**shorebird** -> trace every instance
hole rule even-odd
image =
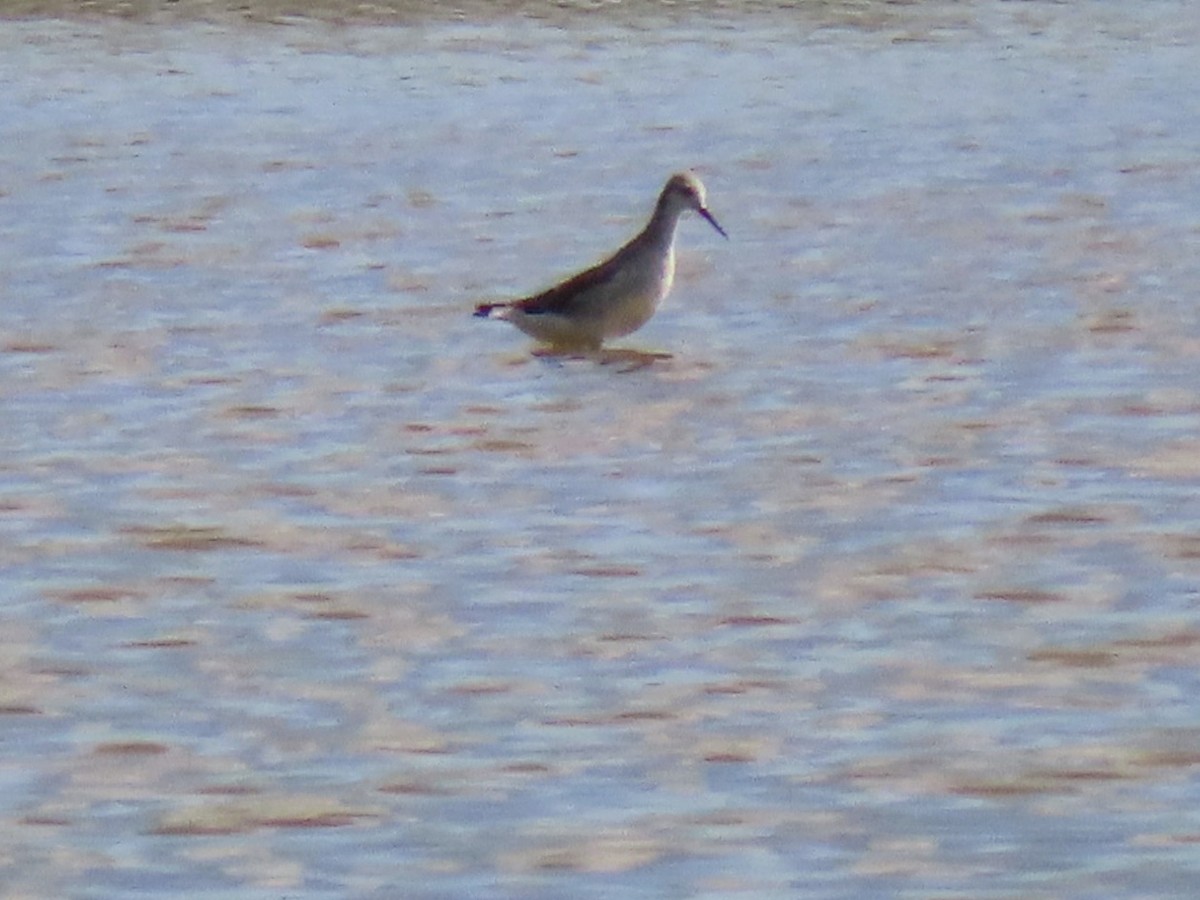
[[[504,320],[555,350],[598,351],[605,340],[628,335],[644,325],[650,319],[672,286],[675,265],[674,242],[677,223],[684,211],[693,210],[703,217],[724,237],[729,237],[707,208],[704,185],[693,173],[687,172],[672,175],[660,193],[653,214],[644,229],[604,261],[539,294],[508,302],[479,304],[474,316]]]

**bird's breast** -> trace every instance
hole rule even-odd
[[[605,310],[604,333],[609,337],[623,336],[637,330],[651,318],[659,305],[671,288],[675,269],[673,248],[668,248],[666,252],[650,255],[630,266],[609,285],[609,296],[603,306]]]

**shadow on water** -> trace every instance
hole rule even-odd
[[[560,364],[568,362],[589,362],[601,366],[617,366],[619,372],[624,373],[641,370],[656,364],[674,359],[673,354],[657,351],[646,351],[629,348],[607,348],[592,352],[583,353],[539,347],[530,352],[533,357],[550,363]]]

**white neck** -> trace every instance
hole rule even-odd
[[[643,231],[646,240],[658,245],[672,245],[679,217],[689,208],[685,200],[673,191],[664,190],[659,197],[651,219]]]

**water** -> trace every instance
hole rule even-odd
[[[0,805],[4,896],[455,897],[1192,897],[1198,873],[1196,597],[1200,547],[1197,275],[1200,245],[1195,65],[1200,15],[1187,3],[727,6],[703,10],[496,11],[371,23],[28,19],[0,26],[0,596]],[[622,345],[671,355],[643,368],[533,357],[515,329],[469,317],[474,303],[533,291],[606,253],[640,225],[667,173],[695,165],[731,242],[685,219],[677,289],[656,319]]]

